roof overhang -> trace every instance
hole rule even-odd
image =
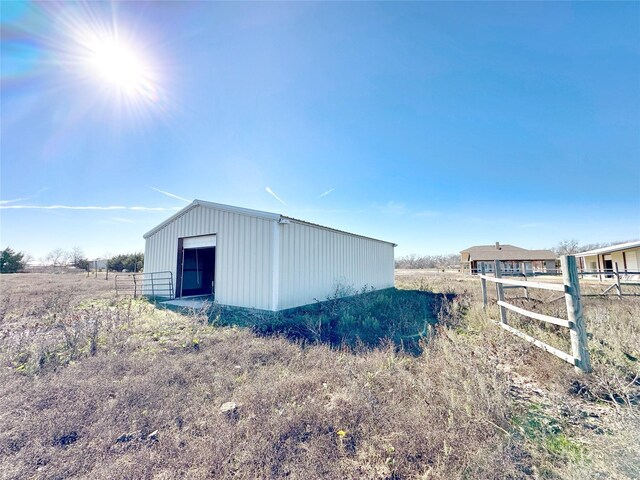
[[[196,207],[201,206],[209,208],[261,218],[278,221],[281,219],[281,215],[273,213],[256,210],[216,203],[195,199],[194,201],[143,235],[145,239],[156,233],[167,225]]]
[[[197,199],[143,235],[145,239],[153,235],[178,218],[199,206],[260,218],[274,221],[285,224],[292,221],[298,223],[308,225],[313,227],[344,234],[390,244],[396,247],[395,243],[377,239],[324,226],[274,213],[210,202]]]
[[[629,242],[591,250],[589,251],[577,253],[574,255],[577,257],[583,257],[596,255],[609,253],[631,249],[636,248],[640,248],[640,241],[632,241],[634,242]]]

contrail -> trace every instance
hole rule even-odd
[[[39,205],[0,205],[0,209],[27,209],[50,210],[56,210],[60,209],[69,210],[99,210],[103,211],[114,210],[148,211],[172,211],[179,210],[181,207],[156,207],[134,206],[129,207],[125,206],[79,206],[57,205],[49,205],[45,206]]]
[[[154,187],[150,187],[150,188],[167,196],[174,198],[190,203],[192,201],[179,196],[166,191],[164,191]]]
[[[0,200],[0,205],[4,205],[6,204],[13,203],[30,200],[38,196],[45,191],[49,189],[48,187],[44,187],[39,190],[33,195],[29,197],[20,198],[16,199],[8,200]]]
[[[25,198],[21,198],[10,200],[0,200],[0,205],[4,205],[6,204],[18,202],[22,201],[29,200],[29,197]]]
[[[331,188],[330,190],[326,191],[323,193],[319,195],[319,197],[323,197],[329,194],[335,190],[335,188]]]
[[[286,203],[280,198],[267,186],[265,189],[266,191],[280,202],[284,205],[287,206],[287,203]]]

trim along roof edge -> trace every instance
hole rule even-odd
[[[195,199],[188,205],[143,235],[145,239],[156,233],[167,225],[197,206],[202,206],[207,208],[211,208],[265,219],[278,221],[285,219],[299,223],[339,233],[390,244],[396,247],[395,243],[345,231],[313,223],[279,214],[239,207],[222,204]]]
[[[269,220],[279,220],[281,215],[272,213],[221,204],[196,199],[188,205],[143,235],[145,239],[156,233],[167,225],[197,206],[201,206],[236,213],[262,218]]]
[[[383,243],[387,243],[397,247],[396,243],[367,236],[350,232],[345,231],[330,227],[306,221],[283,215],[282,214],[282,218],[298,223],[306,225],[317,228],[319,228],[334,232],[348,235],[362,238],[379,242]]]
[[[608,247],[604,247],[583,252],[576,253],[573,255],[581,257],[613,252],[640,247],[640,240],[638,241],[629,242],[621,244],[613,245]]]

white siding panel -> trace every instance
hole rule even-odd
[[[341,285],[360,290],[365,286],[376,289],[394,287],[394,246],[388,243],[291,221],[289,224],[280,224],[280,299],[278,307],[284,309],[312,303],[317,299],[322,301],[335,292],[336,286]]]
[[[147,238],[145,246],[145,272],[172,271],[175,283],[176,275],[178,238],[216,234],[216,264],[215,268],[216,300],[225,305],[262,309],[270,309],[272,300],[271,291],[272,286],[271,265],[271,242],[270,227],[272,220],[208,208],[197,205]]]
[[[638,260],[638,253],[640,250],[638,251],[630,251],[626,252],[627,268],[628,271],[636,272],[640,271],[640,266]]]

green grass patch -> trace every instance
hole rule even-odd
[[[344,292],[338,291],[327,299],[310,305],[275,313],[269,312],[253,312],[237,309],[213,309],[209,316],[214,323],[222,325],[233,325],[251,328],[260,335],[283,335],[292,340],[314,343],[323,343],[335,346],[360,347],[375,347],[389,341],[410,351],[419,351],[420,341],[429,336],[433,326],[438,323],[438,317],[444,305],[451,302],[455,296],[451,294],[435,294],[431,292],[390,288],[378,291],[363,290],[355,295],[344,296]]]

